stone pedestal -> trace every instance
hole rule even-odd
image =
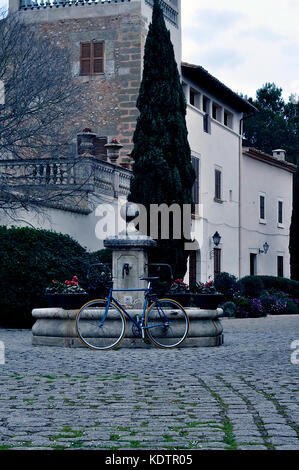
[[[104,242],[104,246],[113,250],[112,263],[113,289],[143,289],[147,287],[147,281],[139,279],[148,275],[148,256],[147,249],[157,244],[151,238],[136,232],[131,233],[107,238]],[[144,301],[144,291],[131,292],[113,292],[113,296],[118,299],[121,304],[125,305],[126,308],[142,308]]]
[[[41,309],[34,309],[32,314],[36,321],[32,329],[32,344],[37,345],[72,347],[85,347],[76,334],[75,324],[76,310],[64,310],[60,308],[45,308]],[[187,308],[186,311],[190,320],[190,328],[188,336],[180,347],[200,347],[219,346],[223,344],[223,328],[219,317],[223,314],[222,309],[212,310],[200,310],[196,308]],[[156,348],[148,339],[144,340],[134,335],[131,322],[127,319],[127,325],[125,337],[118,347],[121,348]],[[132,309],[129,313],[134,317],[137,313],[140,317],[142,313],[141,309]]]

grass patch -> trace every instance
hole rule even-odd
[[[129,432],[130,430],[130,426],[119,426],[117,429],[122,432]]]
[[[173,442],[174,440],[173,436],[171,435],[166,434],[162,435],[163,439],[167,442]]]

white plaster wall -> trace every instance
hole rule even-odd
[[[267,241],[270,246],[268,254],[257,254],[257,274],[272,275],[277,276],[277,255],[284,256],[284,277],[290,277],[290,263],[288,244],[289,246],[289,229],[291,221],[292,207],[292,194],[293,178],[292,173],[254,159],[244,155],[242,159],[242,189],[241,204],[242,210],[241,223],[242,227],[241,248],[241,270],[242,276],[250,274],[249,252],[258,253],[259,248],[263,250],[263,244]],[[259,223],[259,192],[266,193],[266,224]],[[283,210],[284,228],[278,227],[278,199],[283,199]]]
[[[117,224],[119,218],[117,208],[117,200],[109,197],[104,197],[100,198],[93,198],[94,210],[88,215],[51,208],[42,208],[40,212],[32,210],[28,211],[20,210],[11,218],[1,213],[0,218],[0,225],[22,227],[27,226],[36,228],[50,230],[59,233],[67,234],[76,240],[89,251],[96,251],[103,248],[103,237],[99,238],[99,230],[97,231],[98,237],[96,234],[97,223],[99,229],[103,226],[106,231],[106,223],[108,220],[107,230],[111,230],[106,235],[114,235],[119,232]],[[103,203],[105,206],[105,210],[97,210]],[[101,224],[103,214],[105,219],[105,223]],[[120,230],[123,227],[119,225]]]
[[[222,237],[220,247],[222,251],[222,271],[226,271],[239,277],[239,165],[240,137],[237,132],[231,130],[211,118],[211,135],[203,131],[203,113],[192,106],[187,107],[187,124],[192,155],[200,157],[200,197],[202,221],[197,221],[197,230],[204,234],[200,260],[201,281],[205,281],[213,277],[214,270],[213,249],[211,238],[217,230]],[[222,169],[222,204],[214,202],[214,173],[216,166]],[[235,120],[239,122],[241,115],[237,112]]]

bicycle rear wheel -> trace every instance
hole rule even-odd
[[[96,299],[85,304],[79,311],[76,316],[76,331],[79,338],[87,347],[97,350],[109,350],[119,345],[125,334],[126,326],[126,320],[121,310],[116,305],[111,302],[107,311],[107,305],[108,301],[105,299]]]
[[[182,344],[186,338],[189,330],[189,319],[183,307],[175,301],[170,299],[159,299],[152,304],[147,311],[145,317],[145,322],[146,332],[150,340],[157,346],[165,349],[174,348]]]

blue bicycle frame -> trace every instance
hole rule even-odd
[[[145,315],[148,305],[148,298],[151,291],[151,287],[140,289],[116,289],[110,288],[109,293],[107,297],[108,302],[106,308],[105,313],[101,322],[102,326],[103,325],[107,316],[111,301],[113,301],[118,308],[133,322],[138,329],[142,331],[142,337],[144,337],[144,329],[153,328],[153,327],[162,326],[164,327],[168,325],[168,323],[164,322],[160,324],[156,324],[151,326],[143,326],[144,324]],[[136,321],[118,301],[112,296],[112,292],[136,292],[141,291],[146,292],[142,315],[140,321],[141,322]],[[157,303],[159,309],[160,315],[162,311],[163,316],[167,319],[167,318],[160,305],[157,297],[153,294],[153,302]]]

